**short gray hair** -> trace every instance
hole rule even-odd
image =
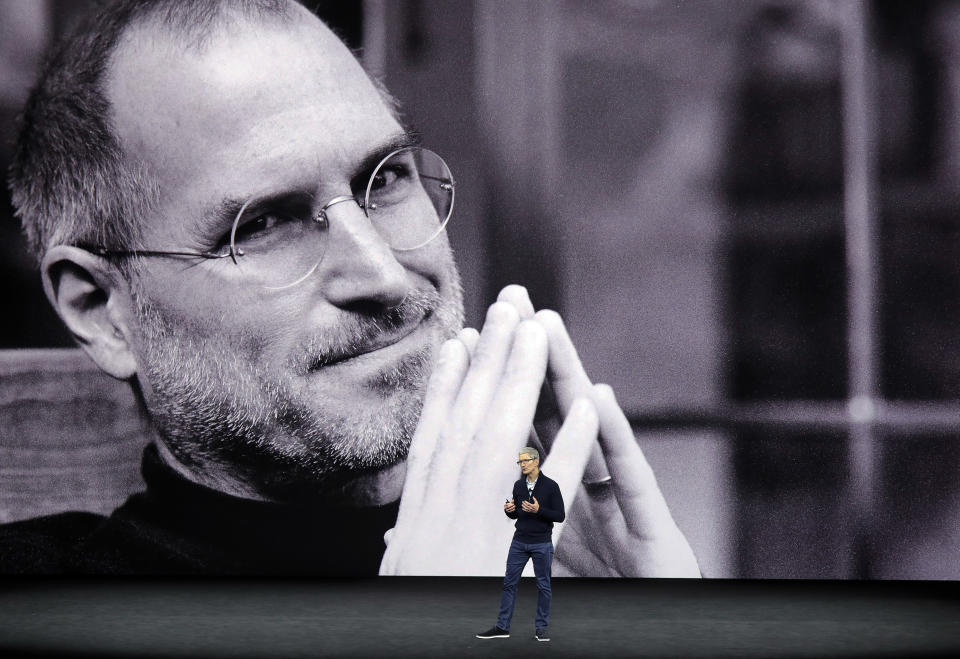
[[[527,446],[521,449],[519,454],[525,454],[529,455],[532,459],[539,459],[539,451],[535,448]]]
[[[103,88],[113,53],[131,26],[152,22],[196,47],[219,26],[236,16],[290,20],[295,4],[287,0],[116,0],[88,19],[72,38],[63,43],[50,57],[23,111],[15,155],[8,176],[13,203],[31,250],[39,260],[47,249],[56,244],[90,245],[118,249],[135,247],[142,232],[138,221],[158,202],[157,183],[134,154],[125,153],[111,126],[110,103]]]

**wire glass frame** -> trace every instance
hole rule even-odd
[[[209,259],[231,259],[248,280],[269,289],[277,290],[292,287],[308,278],[318,267],[330,243],[330,208],[345,202],[356,203],[384,241],[393,251],[406,252],[424,247],[444,231],[453,211],[456,185],[447,163],[435,152],[419,146],[409,146],[394,150],[382,159],[372,171],[364,186],[354,194],[336,196],[319,206],[310,194],[288,195],[281,200],[255,195],[245,202],[235,215],[225,247],[208,253],[183,250],[116,250],[100,247],[85,247],[91,251],[105,257],[189,257]]]

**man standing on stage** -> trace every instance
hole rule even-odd
[[[552,594],[550,585],[551,567],[554,550],[552,539],[553,524],[563,522],[565,518],[563,498],[558,484],[540,472],[539,452],[535,448],[525,447],[520,453],[517,462],[524,477],[516,481],[513,487],[513,497],[504,504],[505,514],[512,519],[517,519],[515,526],[516,530],[508,552],[499,616],[495,627],[476,636],[482,639],[509,637],[509,630],[515,604],[519,580],[528,559],[532,559],[538,588],[538,603],[535,622],[535,638],[539,641],[549,641],[548,626]],[[515,508],[517,499],[521,501],[520,509]]]

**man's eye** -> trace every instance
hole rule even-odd
[[[405,153],[388,161],[377,171],[372,180],[371,190],[386,193],[402,188],[410,182],[416,171],[416,166]]]
[[[397,168],[388,168],[384,167],[379,170],[373,178],[372,190],[382,190],[396,184],[403,174],[397,171]]]
[[[246,242],[263,239],[274,233],[281,230],[295,220],[288,216],[280,213],[268,212],[259,215],[248,220],[242,221],[237,227],[234,236],[234,243]]]

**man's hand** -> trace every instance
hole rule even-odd
[[[510,491],[518,476],[514,463],[520,450],[528,441],[547,366],[548,337],[543,325],[532,319],[522,321],[514,305],[499,301],[490,307],[481,334],[468,328],[443,345],[428,385],[420,420],[411,443],[397,523],[389,536],[380,574],[427,575],[475,575],[502,576],[513,528],[489,505],[496,492]],[[594,405],[585,395],[570,404],[550,451],[557,465],[551,476],[556,480],[566,501],[572,501],[598,433],[598,419]]]
[[[510,489],[518,476],[513,464],[520,449],[530,441],[534,419],[551,421],[560,431],[549,441],[542,469],[558,483],[568,511],[566,523],[555,525],[556,574],[644,577],[700,576],[691,548],[673,520],[629,424],[609,386],[591,384],[559,315],[551,311],[535,312],[524,288],[508,285],[489,310],[481,333],[468,328],[444,345],[427,389],[420,421],[410,448],[397,525],[390,534],[380,574],[467,575],[502,576],[505,551],[514,530],[488,504],[494,493]],[[611,481],[587,490],[580,483],[602,480],[609,474]]]
[[[544,327],[548,337],[549,351],[547,400],[541,400],[541,406],[561,416],[568,413],[574,400],[587,395],[593,401],[599,417],[600,433],[587,467],[580,475],[585,483],[602,483],[587,490],[583,486],[575,499],[564,496],[568,511],[561,539],[556,538],[555,573],[559,575],[649,577],[700,577],[700,571],[691,547],[673,520],[653,473],[636,441],[632,428],[608,385],[592,385],[561,318],[556,312],[545,310],[536,313],[525,289],[519,286],[507,286],[498,297],[498,301],[507,301],[516,308],[521,318],[534,319]],[[544,472],[553,477],[559,463],[551,445],[543,467]]]
[[[509,499],[504,505],[504,509],[507,513],[511,513],[515,512],[516,508],[513,499]]]
[[[523,501],[521,504],[522,509],[526,512],[531,513],[537,513],[540,507],[535,497],[533,497],[533,502]]]

